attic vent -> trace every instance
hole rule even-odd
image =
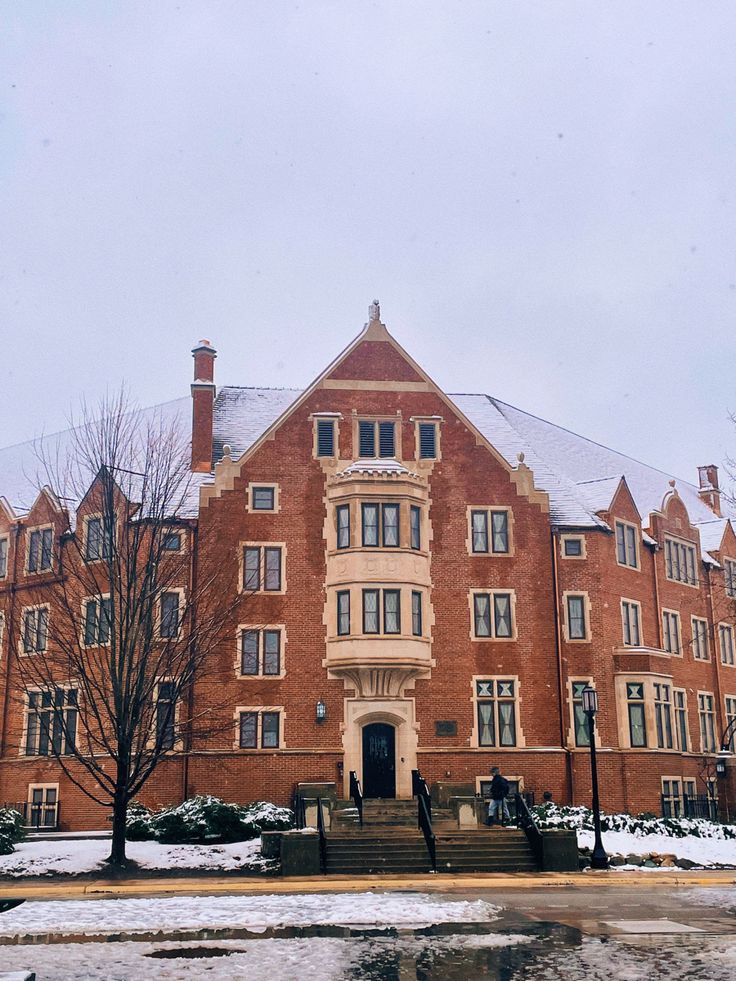
[[[437,457],[436,449],[437,435],[436,424],[432,422],[419,423],[419,456],[423,459],[433,459]]]
[[[317,455],[320,457],[331,457],[335,455],[335,425],[334,420],[318,420],[317,425]]]
[[[366,421],[359,421],[359,456],[366,458],[375,457],[375,423]]]
[[[379,422],[379,454],[381,458],[395,457],[395,449],[394,426],[393,422]]]

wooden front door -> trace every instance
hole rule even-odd
[[[393,726],[381,723],[374,723],[364,727],[362,732],[363,754],[363,793],[366,798],[394,798],[396,791],[395,770],[396,766],[395,747],[395,730]]]

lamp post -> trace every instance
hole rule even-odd
[[[595,839],[594,847],[591,857],[591,867],[595,869],[608,869],[608,858],[602,843],[597,773],[597,768],[595,744],[595,716],[598,709],[598,698],[596,690],[590,686],[586,686],[582,693],[582,707],[588,721],[588,728],[591,758],[592,796],[592,807],[594,823]]]

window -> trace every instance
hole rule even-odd
[[[681,752],[687,752],[689,747],[688,728],[686,693],[684,689],[674,689],[675,726],[676,730],[678,747]]]
[[[164,750],[170,750],[174,748],[175,740],[175,730],[176,686],[173,680],[165,680],[158,683],[156,697],[156,744]]]
[[[395,446],[395,423],[391,421],[374,421],[360,420],[358,424],[359,450],[359,458],[392,458],[396,457]]]
[[[27,562],[27,572],[39,572],[49,570],[52,564],[53,528],[37,529],[30,532],[29,539]]]
[[[342,636],[349,635],[351,627],[350,620],[350,591],[339,591],[337,594],[337,635]]]
[[[318,419],[316,426],[316,453],[317,457],[332,457],[336,456],[336,448],[335,429],[336,421],[333,419]]]
[[[239,712],[239,747],[245,749],[274,749],[280,747],[280,711],[265,711],[249,710]]]
[[[682,784],[680,778],[662,778],[661,784],[662,788],[662,811],[663,817],[672,818],[679,818],[683,812]]]
[[[727,695],[725,698],[725,724],[727,729],[736,719],[736,697]],[[730,737],[729,746],[730,751],[733,752],[736,745],[736,731],[734,731]]]
[[[423,632],[422,617],[422,593],[418,591],[412,591],[412,632],[413,636],[422,636]]]
[[[182,536],[180,532],[175,531],[171,531],[164,534],[162,542],[163,549],[166,551],[177,552],[181,551],[182,545]]]
[[[282,588],[282,548],[270,546],[246,546],[243,550],[243,586],[244,590],[280,592]]]
[[[350,548],[350,505],[341,505],[336,508],[337,538],[337,549]]]
[[[671,654],[681,657],[682,651],[681,647],[680,614],[675,612],[664,610],[662,614],[663,622],[663,637],[664,649]]]
[[[421,547],[421,509],[417,506],[410,506],[410,547],[418,551]]]
[[[698,617],[691,617],[692,635],[692,641],[693,657],[698,660],[709,660],[708,639],[708,625],[706,620]]]
[[[73,689],[56,688],[46,690],[29,692],[27,705],[26,728],[24,742],[26,756],[36,755],[43,756],[68,754],[74,751],[77,725],[77,691]]]
[[[655,682],[653,686],[654,694],[655,720],[658,748],[665,749],[673,748],[671,689],[670,685]]]
[[[362,593],[363,603],[363,634],[397,634],[401,632],[400,600],[400,591],[388,589],[383,590],[373,589],[364,589]],[[383,617],[383,628],[381,631],[381,613]]]
[[[477,706],[478,740],[479,746],[513,746],[517,745],[516,722],[516,681],[511,679],[475,680],[475,693]]]
[[[629,740],[631,748],[641,748],[647,746],[644,694],[644,684],[639,682],[628,682],[626,686],[626,693],[628,712]]]
[[[711,693],[698,692],[698,709],[700,730],[701,746],[701,752],[715,752],[716,747],[715,736],[715,725],[714,698]]]
[[[277,676],[281,674],[281,645],[282,633],[280,629],[242,629],[240,636],[241,664],[241,674],[247,676]]]
[[[84,615],[84,646],[104,645],[109,642],[111,628],[112,610],[111,600],[108,596],[97,599],[90,599],[85,602]]]
[[[418,422],[418,457],[421,459],[433,459],[437,458],[437,424],[434,422]]]
[[[6,578],[8,570],[8,560],[9,540],[7,536],[5,537],[0,537],[0,579]]]
[[[471,549],[473,553],[481,554],[485,553],[509,554],[509,514],[507,510],[473,509],[471,513]]]
[[[724,559],[724,581],[726,594],[732,598],[736,598],[736,561],[729,559]]]
[[[275,486],[265,486],[255,485],[251,487],[251,508],[255,511],[275,511]]]
[[[2,657],[3,651],[3,645],[5,629],[5,613],[0,611],[0,658]]]
[[[368,504],[364,503],[361,507],[362,523],[362,543],[364,547],[399,547],[399,504]]]
[[[48,633],[49,611],[48,607],[24,609],[22,617],[23,627],[22,641],[24,654],[40,653],[45,651],[47,646]]]
[[[588,639],[588,632],[586,620],[586,602],[587,596],[584,594],[566,594],[566,611],[568,640],[572,641]]]
[[[511,639],[514,634],[512,596],[510,592],[473,593],[474,633],[475,639]]]
[[[562,552],[564,557],[569,558],[580,558],[584,557],[584,541],[582,537],[563,536],[562,541]]]
[[[718,628],[719,632],[719,641],[721,656],[721,662],[725,665],[729,665],[733,666],[735,662],[734,655],[734,645],[733,630],[732,626],[720,623]]]
[[[665,553],[666,575],[668,579],[696,586],[698,582],[695,557],[695,549],[693,545],[666,537],[665,542]]]
[[[588,720],[583,708],[582,692],[591,683],[587,680],[585,681],[571,681],[573,715],[574,735],[575,745],[579,747],[588,747],[590,744],[590,738]]]
[[[179,636],[180,622],[180,593],[177,591],[170,591],[161,593],[160,602],[160,627],[159,631],[161,639],[175,639]]]
[[[634,525],[620,521],[616,521],[615,525],[616,547],[617,562],[621,565],[639,569],[638,542],[639,537],[638,528]]]
[[[29,805],[28,824],[34,829],[56,829],[58,824],[58,784],[30,784],[28,790],[28,801]]]
[[[89,517],[85,523],[86,528],[85,547],[84,555],[87,561],[93,561],[110,558],[111,535],[108,523],[103,521],[102,517]]]
[[[636,647],[641,646],[640,615],[640,603],[628,600],[621,600],[623,635],[623,642],[625,646],[632,646]]]

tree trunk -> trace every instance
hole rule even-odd
[[[127,865],[126,850],[126,833],[127,799],[121,793],[116,793],[113,801],[112,820],[112,833],[111,852],[107,861],[112,866],[119,869],[125,869]]]

